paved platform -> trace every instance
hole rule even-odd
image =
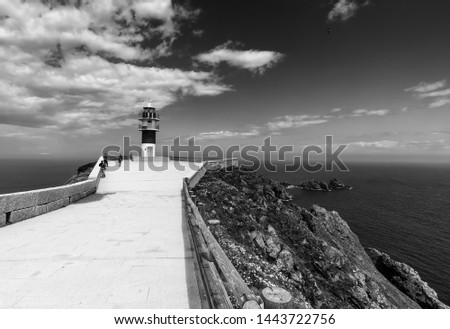
[[[182,178],[190,176],[195,172],[195,168],[178,169],[173,161],[157,162],[158,166],[168,165],[165,171],[150,170],[143,162],[124,161],[121,168],[106,173],[106,177],[101,180],[97,193],[64,208],[0,229],[0,308],[201,308],[194,262],[194,257],[182,211],[182,201],[181,196]],[[146,170],[139,171],[139,165]]]

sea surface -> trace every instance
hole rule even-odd
[[[293,202],[307,208],[315,203],[329,210],[335,210],[346,220],[364,247],[374,247],[390,255],[393,259],[406,263],[414,268],[419,274],[438,294],[441,301],[450,306],[450,165],[412,164],[349,164],[350,172],[323,172],[312,174],[303,171],[288,173],[282,171],[274,172],[261,171],[267,176],[277,180],[297,184],[306,179],[316,178],[327,182],[334,177],[353,187],[354,190],[325,192],[296,189],[288,189],[294,197]]]
[[[0,194],[18,192],[36,189],[53,187],[65,184],[71,177],[77,173],[77,168],[87,163],[96,161],[96,159],[83,159],[79,160],[69,159],[17,159],[0,159]]]
[[[332,178],[338,178],[348,185],[353,186],[353,190],[327,192],[292,189],[288,190],[294,197],[294,202],[308,209],[312,204],[317,204],[329,210],[336,210],[358,236],[363,246],[376,248],[387,253],[395,259],[408,264],[418,271],[420,275],[438,293],[440,300],[450,306],[450,165],[412,164],[355,164],[349,164],[350,172],[321,172],[312,174],[302,171],[286,173],[282,169],[275,172],[260,171],[265,175],[276,180],[297,184],[306,179],[317,178],[328,182]],[[79,166],[95,161],[95,159],[61,160],[43,159],[39,160],[0,160],[0,194],[62,185],[74,174]]]

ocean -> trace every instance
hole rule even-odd
[[[374,247],[390,255],[393,259],[406,263],[414,268],[419,274],[438,294],[440,300],[450,306],[450,167],[446,165],[418,164],[349,164],[350,172],[323,172],[311,174],[303,171],[291,173],[280,172],[272,173],[262,171],[266,176],[281,181],[297,184],[306,179],[316,178],[328,182],[332,178],[337,178],[355,189],[327,192],[302,190],[297,188],[288,190],[294,197],[293,202],[306,208],[315,203],[329,210],[336,210],[359,237],[361,244],[365,247]]]
[[[26,191],[34,189],[53,187],[65,184],[69,178],[77,173],[77,168],[87,163],[96,161],[96,159],[82,159],[78,160],[70,159],[19,159],[0,159],[0,194]]]
[[[316,178],[327,181],[334,177],[353,187],[353,190],[328,192],[293,189],[288,190],[294,197],[294,202],[308,209],[312,204],[317,204],[329,210],[336,210],[358,236],[363,246],[376,248],[391,255],[394,259],[408,264],[418,271],[420,275],[438,294],[441,301],[450,305],[450,171],[449,165],[401,164],[355,164],[349,164],[350,172],[323,172],[312,174],[302,171],[291,173],[280,171],[272,173],[260,171],[270,178],[297,184],[306,179]],[[62,160],[40,159],[42,160],[0,160],[0,194],[62,185],[73,175],[78,167],[96,159]]]

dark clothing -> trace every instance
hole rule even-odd
[[[103,178],[106,176],[104,172],[106,169],[106,167],[104,161],[101,161],[99,164],[101,175],[102,179]]]

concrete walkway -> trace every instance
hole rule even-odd
[[[194,174],[194,168],[176,169],[174,162],[166,162],[167,170],[156,172],[145,166],[144,172],[138,169],[144,163],[125,161],[119,170],[106,173],[106,178],[102,179],[97,193],[64,208],[0,229],[0,308],[201,308],[192,250],[185,221],[182,217],[182,201],[181,196],[182,178]]]

